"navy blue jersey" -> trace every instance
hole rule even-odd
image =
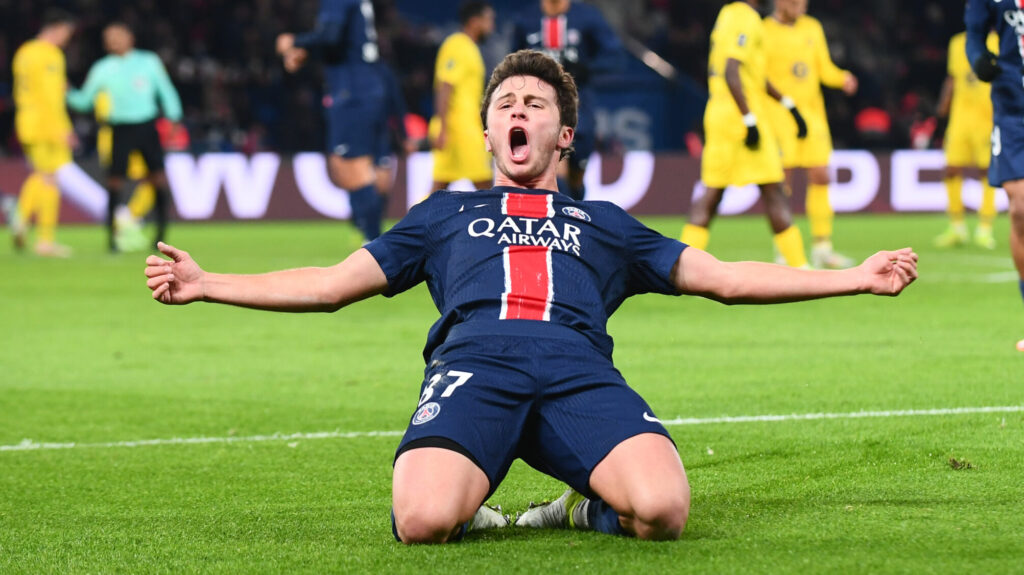
[[[348,96],[380,98],[384,96],[383,81],[377,70],[379,55],[372,0],[321,0],[315,27],[311,32],[295,35],[294,46],[316,51],[322,58],[325,64],[324,71],[327,86],[326,95],[335,99],[343,99]]]
[[[545,16],[535,0],[533,6],[522,13],[515,23],[512,44],[512,50],[533,49],[546,53],[561,63],[566,70],[572,74],[581,90],[587,87],[594,74],[616,70],[622,65],[624,53],[619,40],[597,8],[577,2],[572,2],[567,13],[552,17]]]
[[[386,233],[366,246],[387,276],[389,298],[425,281],[441,316],[430,330],[423,356],[428,360],[454,327],[489,322],[488,329],[522,333],[527,320],[540,331],[546,325],[572,329],[584,335],[602,353],[611,358],[612,341],[605,330],[608,318],[628,296],[649,292],[676,294],[671,273],[685,245],[651,230],[610,202],[576,202],[567,196],[549,191],[499,187],[475,192],[437,192],[411,209],[407,216]]]
[[[998,61],[1001,72],[992,83],[993,112],[996,118],[1008,115],[1019,117],[1024,117],[1024,39],[1024,2],[1020,0],[968,0],[965,11],[965,20],[967,33],[966,48],[968,61],[972,64],[987,51],[986,38],[990,30],[995,29],[1000,39]]]

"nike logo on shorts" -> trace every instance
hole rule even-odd
[[[661,423],[660,419],[650,415],[645,411],[643,414],[643,419],[649,422],[657,423]]]

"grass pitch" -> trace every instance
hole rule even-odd
[[[392,541],[389,523],[391,458],[399,436],[368,432],[401,432],[415,406],[422,372],[421,346],[436,313],[424,288],[390,300],[375,298],[332,315],[284,315],[200,304],[174,309],[150,301],[142,273],[144,255],[107,256],[101,229],[89,226],[61,229],[60,238],[76,248],[75,258],[61,262],[13,254],[5,242],[0,253],[0,573],[361,572],[774,572],[1015,572],[1024,564],[1024,415],[1021,411],[847,418],[707,421],[718,417],[1024,406],[1024,355],[1013,348],[1024,333],[1024,316],[1004,238],[997,251],[931,249],[930,239],[946,225],[941,216],[845,216],[836,221],[836,247],[859,259],[879,249],[913,245],[921,255],[921,279],[898,299],[860,297],[766,307],[728,307],[700,299],[644,296],[628,301],[610,323],[619,369],[670,426],[693,488],[693,511],[682,541],[656,544],[590,533],[512,529],[470,535],[463,544],[407,548]],[[359,245],[347,224],[316,223],[176,225],[170,238],[210,270],[242,273],[335,262]],[[716,221],[710,251],[724,259],[769,259],[770,239],[764,219],[742,217]],[[559,494],[564,487],[518,462],[492,499],[510,512]],[[682,228],[679,219],[653,218],[646,222],[672,237]],[[274,439],[266,435],[339,432]],[[1008,224],[1000,219],[996,237],[1005,238]],[[204,444],[174,439],[209,438]]]

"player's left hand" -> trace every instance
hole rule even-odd
[[[907,247],[896,251],[880,251],[866,259],[857,269],[865,275],[866,291],[876,295],[896,296],[918,277],[917,265],[918,256],[911,248]]]
[[[806,138],[808,131],[807,125],[802,115],[796,107],[794,107],[789,110],[793,117],[797,127],[797,138],[802,139]]]
[[[276,40],[276,49],[277,53],[283,55],[294,47],[294,34],[284,33],[278,36]]]
[[[844,78],[843,83],[841,87],[842,91],[847,95],[852,95],[856,93],[858,89],[859,85],[858,79],[851,72],[847,72]]]

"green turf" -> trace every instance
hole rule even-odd
[[[0,573],[363,572],[674,572],[1015,572],[1024,566],[1024,414],[1014,413],[683,425],[670,426],[694,489],[692,514],[682,541],[657,544],[580,532],[510,530],[473,534],[457,546],[406,548],[393,542],[389,527],[390,464],[397,436],[124,447],[83,447],[0,452]],[[0,447],[24,441],[88,444],[149,439],[252,436],[277,433],[402,430],[417,400],[424,334],[436,315],[425,290],[367,301],[334,315],[285,315],[206,305],[169,309],[148,299],[141,255],[108,256],[98,227],[62,228],[60,237],[77,249],[71,260],[54,261],[0,251]],[[941,216],[847,216],[837,219],[836,246],[859,258],[879,249],[912,245],[921,253],[921,280],[898,299],[862,297],[769,307],[729,307],[694,298],[642,297],[628,301],[610,323],[617,365],[662,419],[1024,405],[1024,356],[1012,346],[1024,333],[1024,316],[1007,249],[935,251],[929,241],[945,225]],[[171,238],[211,270],[240,272],[333,263],[359,244],[349,226],[337,223],[177,225]],[[716,222],[710,250],[726,259],[770,259],[770,237],[761,218],[727,218]],[[518,463],[492,500],[510,511],[562,492],[558,483]],[[681,227],[678,219],[658,218],[647,222],[673,237]],[[998,221],[997,238],[1007,235],[1005,218]],[[971,467],[953,469],[951,458]]]

